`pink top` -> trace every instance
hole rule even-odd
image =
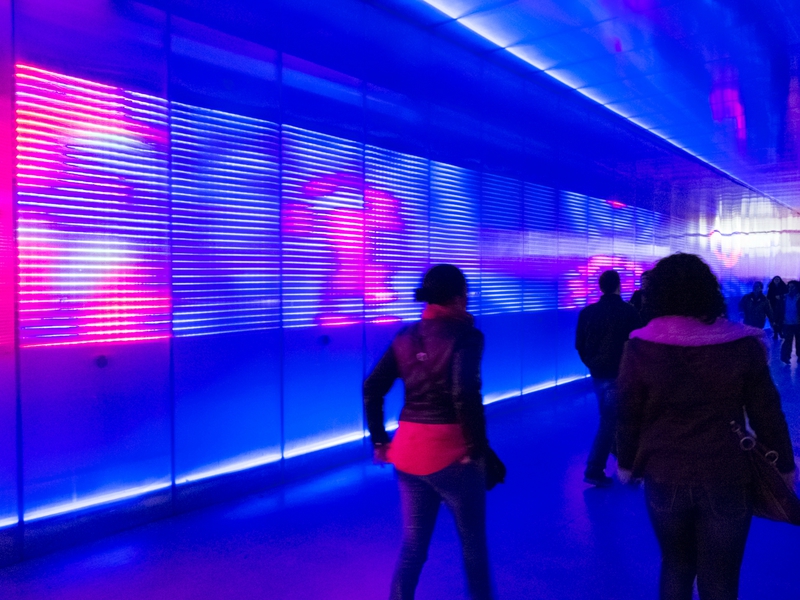
[[[414,475],[428,475],[436,472],[467,456],[467,448],[460,424],[426,424],[404,421],[400,421],[399,426],[390,445],[387,455],[388,460],[399,470]]]
[[[398,470],[415,475],[428,475],[441,470],[467,456],[467,447],[460,424],[427,424],[401,421],[387,452],[387,458]],[[428,304],[423,312],[422,319],[447,318],[470,320],[473,319],[463,308]]]

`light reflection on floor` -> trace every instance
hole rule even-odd
[[[385,598],[399,535],[398,501],[392,471],[365,463],[340,469],[280,490],[189,513],[96,542],[0,570],[0,589],[5,599],[190,599],[348,600]],[[646,518],[641,489],[616,485],[607,491],[588,487],[580,479],[596,419],[595,399],[589,394],[558,398],[554,393],[525,402],[512,400],[494,405],[490,412],[490,439],[509,467],[508,482],[489,494],[489,520],[492,561],[499,597],[504,600],[620,600],[651,599],[657,596],[658,551]],[[753,527],[742,574],[742,599],[796,598],[794,571],[800,529],[758,520]],[[417,595],[419,600],[436,600],[465,597],[459,550],[452,519],[443,511]],[[778,348],[771,348],[773,374],[782,392],[796,450],[800,456],[800,398],[796,357],[789,368],[778,362]]]

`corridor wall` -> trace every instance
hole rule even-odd
[[[170,511],[181,494],[211,480],[255,470],[262,482],[280,483],[301,459],[325,466],[335,448],[363,452],[365,433],[360,388],[364,376],[399,328],[420,315],[412,293],[428,265],[451,261],[466,271],[470,287],[469,307],[487,338],[483,385],[487,404],[580,379],[587,375],[572,346],[577,311],[597,297],[596,278],[607,267],[620,270],[626,298],[638,285],[642,270],[674,250],[698,251],[707,257],[731,291],[785,263],[785,236],[773,231],[770,251],[743,261],[747,247],[728,241],[792,219],[789,212],[539,75],[476,50],[454,29],[418,26],[369,3],[188,1],[163,2],[18,0],[0,3],[0,27],[14,28],[13,44],[0,49],[3,146],[0,225],[3,278],[0,327],[0,535],[7,560],[43,551],[48,534],[92,514],[137,501],[147,519]],[[401,390],[395,387],[389,400],[388,419],[397,419]]]

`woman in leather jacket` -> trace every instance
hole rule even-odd
[[[485,476],[483,458],[488,447],[481,391],[481,364],[484,342],[483,334],[473,326],[473,317],[466,312],[467,284],[463,273],[453,265],[442,264],[431,268],[425,275],[422,287],[416,290],[416,299],[427,303],[421,320],[402,329],[365,381],[363,389],[367,420],[377,462],[393,462],[397,472],[403,522],[402,546],[392,581],[390,599],[395,600],[412,600],[425,560],[441,502],[452,511],[460,536],[470,597],[476,600],[492,599],[485,526]],[[391,442],[385,429],[383,408],[385,396],[399,377],[405,385],[405,398],[397,432]]]

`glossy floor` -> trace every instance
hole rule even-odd
[[[391,469],[362,464],[333,471],[317,478],[265,494],[175,517],[89,544],[0,570],[0,597],[7,599],[186,599],[353,600],[385,598],[400,534],[396,488]],[[492,406],[489,436],[510,470],[507,483],[489,494],[489,532],[494,575],[501,600],[624,600],[656,598],[659,558],[655,540],[647,521],[641,489],[616,485],[609,489],[595,489],[581,483],[584,463],[596,420],[595,402],[589,393],[536,399]],[[792,600],[800,593],[795,571],[800,529],[756,519],[753,525],[743,569],[741,599]],[[442,511],[417,596],[420,600],[464,598],[463,578],[456,532],[448,513]],[[773,351],[773,372],[782,392],[796,451],[800,450],[800,376],[795,358],[791,367],[781,365]]]

